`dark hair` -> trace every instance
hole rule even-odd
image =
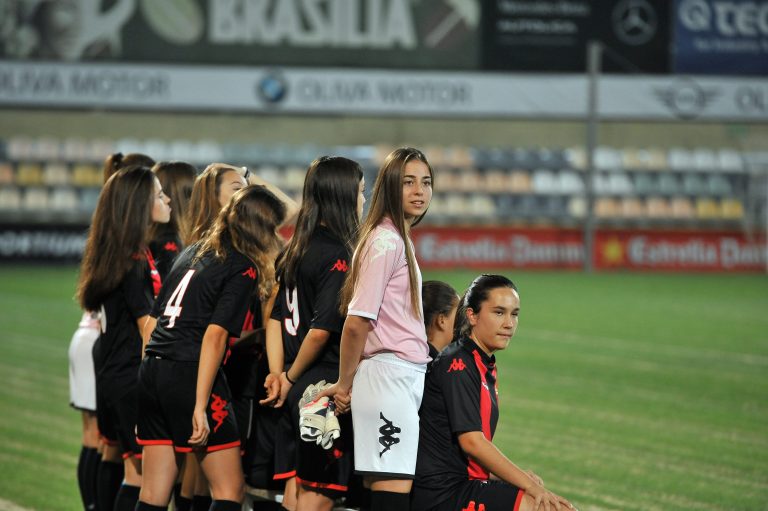
[[[456,317],[454,329],[454,338],[464,337],[469,336],[471,329],[466,314],[467,309],[472,309],[475,313],[479,312],[482,303],[487,300],[491,290],[498,288],[510,288],[517,291],[517,287],[511,280],[504,276],[491,274],[482,274],[474,279],[462,297],[459,306]]]
[[[123,168],[131,166],[153,167],[155,165],[155,161],[150,157],[141,153],[129,153],[124,155],[120,151],[107,156],[104,162],[103,169],[103,179],[105,183],[114,173]]]
[[[223,176],[230,172],[241,172],[240,168],[222,163],[212,163],[206,167],[202,173],[196,178],[191,195],[189,213],[190,228],[188,239],[183,240],[185,244],[192,244],[205,237],[222,208],[218,198]]]
[[[188,212],[192,190],[197,174],[197,169],[189,163],[178,161],[171,162],[158,162],[151,168],[158,178],[164,193],[171,199],[171,214],[170,221],[166,224],[155,224],[155,238],[163,233],[171,233],[177,235],[181,240],[185,240],[189,237],[190,223]]]
[[[77,292],[78,301],[84,310],[97,311],[103,302],[120,284],[137,259],[141,259],[150,239],[155,176],[148,167],[132,166],[121,169],[108,179],[101,192],[94,212],[83,256]]]
[[[251,260],[258,270],[258,293],[262,300],[268,298],[275,283],[274,261],[282,246],[282,240],[276,230],[283,221],[286,213],[285,205],[271,192],[263,186],[250,185],[236,192],[228,204],[222,208],[210,229],[197,248],[195,259],[201,258],[206,252],[212,252],[217,259],[222,260],[227,256],[227,250],[230,246]]]
[[[357,212],[359,186],[363,176],[363,171],[357,162],[343,157],[333,156],[323,156],[313,161],[307,171],[304,183],[301,207],[298,214],[294,233],[288,245],[276,261],[276,274],[289,287],[295,287],[298,266],[307,248],[310,239],[315,230],[321,223],[330,231],[332,235],[347,246],[350,253],[353,251],[360,222]]]
[[[360,262],[366,255],[358,253],[366,243],[375,229],[385,217],[390,218],[399,234],[404,241],[409,277],[409,291],[411,299],[411,309],[415,317],[423,317],[419,301],[415,259],[409,237],[410,227],[417,225],[425,215],[426,211],[409,225],[405,220],[405,214],[403,204],[403,178],[406,165],[411,161],[420,161],[426,165],[432,179],[435,175],[424,154],[416,148],[404,147],[395,150],[388,155],[379,171],[373,188],[368,215],[361,228],[351,269],[341,290],[340,311],[343,315],[347,314],[347,308],[352,298],[360,274]]]
[[[428,330],[436,317],[440,314],[448,315],[457,303],[458,299],[456,291],[448,284],[440,281],[425,281],[422,286],[422,296],[425,328]]]

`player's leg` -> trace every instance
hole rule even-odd
[[[178,461],[177,456],[172,445],[147,445],[143,447],[142,470],[142,481],[139,499],[141,503],[156,506],[167,507],[170,501],[173,488],[178,472]]]
[[[244,481],[240,458],[239,446],[237,446],[198,455],[202,470],[208,480],[213,501],[211,509],[223,511],[238,510],[244,496]]]

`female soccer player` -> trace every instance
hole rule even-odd
[[[188,213],[192,190],[197,174],[197,169],[189,163],[178,161],[171,162],[159,162],[151,168],[158,178],[165,193],[172,201],[173,207],[170,221],[166,224],[158,225],[155,230],[150,249],[155,259],[156,265],[162,280],[168,274],[176,257],[183,248],[183,240],[188,239],[190,230]]]
[[[355,471],[364,476],[371,489],[371,510],[376,511],[387,509],[407,511],[412,481],[415,472],[419,425],[418,412],[422,397],[426,365],[429,360],[426,334],[422,318],[421,277],[409,235],[410,231],[425,215],[432,196],[433,172],[422,152],[412,148],[400,148],[388,155],[375,181],[368,216],[363,224],[350,271],[341,293],[341,311],[347,315],[342,332],[338,381],[319,396],[334,396],[340,414],[348,410],[350,391],[354,429]]]
[[[465,294],[457,323],[461,338],[446,348],[432,364],[427,379],[420,414],[422,418],[418,450],[418,460],[412,498],[412,510],[451,510],[520,511],[572,509],[572,505],[565,499],[545,489],[540,478],[530,472],[524,472],[499,451],[492,442],[498,418],[497,372],[494,353],[507,347],[517,328],[521,301],[515,285],[508,278],[498,275],[481,275],[474,280]]]
[[[103,166],[103,181],[105,182],[115,173],[119,170],[131,166],[141,166],[151,168],[156,162],[150,157],[141,153],[129,153],[124,155],[123,153],[118,152],[108,155],[105,159]]]
[[[264,187],[250,186],[237,192],[200,243],[190,246],[180,256],[158,298],[145,333],[153,327],[139,374],[139,395],[140,411],[137,433],[138,442],[144,446],[144,481],[137,510],[154,510],[167,508],[178,471],[176,453],[194,451],[210,486],[213,499],[211,510],[240,510],[244,487],[240,456],[240,439],[232,409],[230,392],[220,368],[229,337],[240,335],[251,295],[256,287],[260,297],[269,296],[274,284],[273,262],[280,248],[280,240],[276,230],[286,213],[283,204]]]
[[[118,171],[106,182],[97,203],[84,253],[77,293],[80,304],[84,310],[101,312],[101,334],[93,349],[96,383],[98,428],[106,444],[103,454],[103,461],[99,466],[97,497],[99,509],[133,509],[141,482],[139,461],[140,449],[135,441],[137,372],[140,360],[141,330],[161,285],[148,246],[152,222],[166,223],[170,216],[169,199],[164,195],[159,182],[148,167],[127,167]],[[125,483],[117,490],[122,479],[121,454],[125,461]]]
[[[459,302],[459,297],[454,289],[446,283],[438,281],[425,281],[422,286],[422,293],[424,316],[424,320],[429,347],[429,356],[434,360],[437,356],[453,339],[453,333],[457,309]]]
[[[345,494],[352,469],[352,424],[348,415],[341,419],[341,438],[336,440],[333,451],[326,450],[316,444],[300,441],[298,404],[306,387],[322,380],[332,382],[338,379],[340,337],[345,317],[339,313],[339,292],[342,287],[355,241],[364,203],[364,177],[359,164],[346,158],[325,156],[317,159],[309,166],[305,179],[301,207],[292,239],[275,264],[280,285],[267,329],[267,347],[271,372],[266,385],[279,380],[279,397],[276,407],[286,403],[278,426],[276,446],[275,478],[287,478],[283,507],[293,509],[297,504],[295,482],[299,482],[298,509],[332,510],[335,499]]]

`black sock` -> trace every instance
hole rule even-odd
[[[124,484],[122,484],[116,498],[114,507],[114,511],[132,511],[134,510],[139,499],[140,487]]]
[[[77,475],[78,485],[84,509],[88,509],[88,500],[86,484],[86,471],[89,458],[88,447],[82,446],[79,457],[77,467]]]
[[[211,503],[210,511],[241,511],[242,507],[242,504],[233,501],[225,500],[216,500]]]
[[[167,506],[156,506],[149,504],[143,502],[139,500],[136,504],[134,511],[167,511]]]
[[[84,505],[85,511],[96,511],[96,488],[97,472],[100,461],[100,455],[96,448],[86,448],[86,456],[83,471]]]
[[[371,511],[410,511],[410,493],[399,493],[383,491],[371,491]]]
[[[101,461],[98,466],[96,495],[97,497],[97,509],[100,511],[111,511],[114,509],[115,499],[122,482],[124,475],[124,467],[122,462],[117,463],[106,461]]]
[[[209,496],[194,495],[192,500],[192,504],[191,511],[208,511],[211,507],[212,502],[212,498]]]
[[[174,493],[174,507],[175,511],[191,511],[193,502],[192,499],[187,498],[181,495],[180,491],[179,493]]]

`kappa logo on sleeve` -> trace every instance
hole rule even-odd
[[[448,368],[447,372],[458,371],[463,371],[466,367],[466,365],[462,359],[458,358],[454,358],[451,363],[450,367]]]
[[[374,260],[388,252],[396,249],[397,245],[396,241],[400,237],[395,233],[388,230],[382,230],[373,240],[372,247],[376,252],[374,256],[370,260]]]
[[[164,246],[165,251],[178,252],[179,250],[178,245],[174,242],[172,241],[168,241]]]
[[[250,268],[241,274],[244,276],[246,276],[254,280],[256,279],[256,272],[254,268],[252,267],[250,267]]]
[[[346,260],[341,259],[337,259],[336,263],[334,265],[330,270],[330,272],[337,271],[344,272],[345,274],[348,270],[348,264]]]

